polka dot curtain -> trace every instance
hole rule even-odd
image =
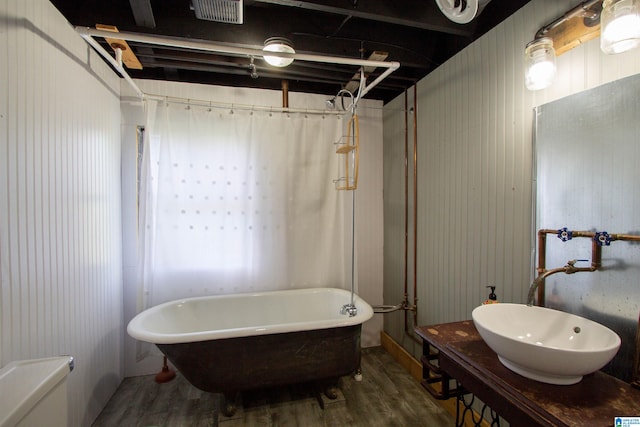
[[[338,161],[333,144],[342,134],[342,117],[278,112],[220,109],[161,102],[149,101],[143,160],[139,227],[141,308],[183,297],[303,287],[348,287],[351,265],[344,259],[350,248],[351,194],[334,190],[333,180]]]

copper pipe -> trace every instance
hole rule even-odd
[[[636,235],[620,234],[611,234],[610,236],[612,241],[617,240],[629,241],[633,241],[640,242],[640,236]]]
[[[408,310],[414,312],[414,330],[417,325],[417,283],[416,278],[417,274],[416,261],[417,234],[415,232],[415,228],[417,221],[416,215],[415,202],[417,196],[416,189],[416,165],[415,167],[416,158],[415,154],[417,141],[416,135],[417,121],[414,113],[414,207],[414,289],[414,301],[413,305],[409,305],[408,296],[408,257],[409,235],[408,227],[409,219],[409,193],[408,186],[409,182],[408,147],[409,132],[408,127],[408,92],[405,90],[405,146],[404,153],[405,185],[405,220],[404,259],[404,292],[402,306],[404,321],[404,329],[405,335],[412,339],[415,343],[421,344],[422,340],[409,330]],[[415,111],[416,100],[414,96],[414,106],[413,111]]]
[[[595,240],[596,232],[586,231],[572,231],[572,238],[577,237],[590,238],[592,241],[591,267],[574,269],[576,271],[590,272],[597,271],[602,265],[602,246]],[[547,229],[540,229],[538,232],[538,265],[536,270],[539,277],[546,272],[546,237],[550,234],[557,235],[559,230]],[[640,242],[640,235],[618,234],[608,234],[611,241],[621,240],[624,241],[633,241]],[[537,289],[537,295],[538,305],[545,306],[545,282],[543,279]]]
[[[633,370],[634,379],[631,385],[635,388],[640,389],[640,316],[638,322],[638,326],[636,333],[636,342],[634,359]]]
[[[404,173],[405,177],[404,188],[405,209],[404,216],[404,269],[403,280],[404,288],[403,305],[408,305],[408,257],[409,235],[408,225],[409,221],[409,190],[408,186],[409,184],[408,161],[408,112],[408,91],[405,89],[404,98],[405,137],[404,140]]]
[[[288,108],[289,106],[289,98],[288,96],[289,84],[287,80],[282,80],[282,107],[284,108]]]
[[[415,268],[414,271],[414,305],[409,305],[408,298],[408,269],[409,225],[409,191],[408,187],[409,183],[409,147],[408,142],[409,138],[408,109],[408,92],[405,90],[404,97],[405,105],[404,114],[405,124],[404,147],[404,172],[405,176],[404,187],[405,198],[404,209],[404,258],[403,281],[403,299],[401,303],[395,306],[378,306],[374,307],[374,313],[388,313],[399,310],[403,310],[404,324],[404,330],[405,334],[418,344],[422,344],[422,340],[409,330],[408,325],[408,316],[407,311],[414,311],[414,330],[417,325],[417,301],[416,292],[417,288],[415,278]],[[418,238],[414,237],[414,247]],[[414,130],[416,127],[414,115]],[[414,144],[414,153],[415,151],[415,142]]]
[[[592,267],[594,271],[601,267],[602,247],[598,245],[596,241],[592,239],[592,254],[591,261]]]
[[[417,326],[417,304],[418,300],[417,295],[417,234],[418,225],[417,220],[418,208],[417,210],[418,196],[417,188],[418,182],[417,157],[417,85],[414,85],[413,114],[414,119],[413,122],[413,132],[414,144],[413,148],[414,174],[413,179],[414,181],[413,186],[414,202],[413,209],[414,231],[413,229],[414,237],[414,249],[413,256],[414,260],[413,265],[413,293],[414,297],[413,306],[415,307],[414,316],[414,327]]]
[[[537,274],[540,275],[545,272],[546,260],[546,234],[542,229],[538,233],[538,261]],[[537,291],[537,300],[539,305],[544,305],[545,297],[545,285],[543,280]]]
[[[402,304],[403,310],[403,323],[405,335],[410,336],[413,340],[413,334],[411,334],[408,328],[408,315],[407,311],[408,303],[408,261],[409,233],[408,229],[409,217],[409,192],[408,188],[409,182],[408,173],[408,141],[409,137],[408,122],[408,93],[405,89],[404,97],[405,105],[405,143],[404,154],[405,190],[405,221],[404,258],[404,265],[403,278],[404,276],[403,300]]]
[[[404,327],[406,335],[410,337],[416,343],[421,344],[422,340],[409,330],[408,325],[408,315],[407,311],[413,311],[413,330],[417,327],[418,322],[417,291],[417,196],[418,198],[417,189],[417,86],[414,85],[413,114],[413,228],[413,305],[408,305],[408,285],[405,289]],[[408,196],[408,180],[405,186],[406,195]],[[406,160],[406,173],[408,173],[408,154]],[[408,132],[408,126],[405,126],[405,132]],[[408,197],[406,197],[407,203],[408,206]]]

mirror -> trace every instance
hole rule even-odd
[[[640,74],[607,84],[537,107],[534,122],[536,231],[543,228],[554,229],[566,227],[570,230],[597,231],[640,235]],[[618,333],[622,339],[622,345],[617,357],[603,370],[627,382],[637,379],[638,372],[634,372],[634,361],[639,350],[636,336],[640,310],[640,244],[623,241],[615,241],[602,249],[602,269],[593,273],[557,274],[546,279],[546,292],[547,306],[576,314],[606,325]],[[546,268],[562,267],[570,259],[590,259],[592,242],[584,238],[566,242],[548,237]]]

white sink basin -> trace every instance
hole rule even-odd
[[[597,371],[609,362],[616,355],[621,343],[620,337],[607,327],[579,316],[547,308],[517,304],[498,303],[479,306],[473,310],[472,317],[477,330],[488,346],[496,352],[501,363],[512,371],[531,379],[551,384],[564,385],[574,384],[580,381],[584,375]]]

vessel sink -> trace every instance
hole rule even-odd
[[[509,369],[525,377],[541,382],[559,385],[570,385],[580,382],[583,376],[598,370],[608,363],[616,354],[621,344],[620,337],[612,330],[598,323],[576,315],[548,308],[518,304],[499,303],[479,306],[473,310],[472,317],[479,334],[490,348],[496,352],[501,363]]]

